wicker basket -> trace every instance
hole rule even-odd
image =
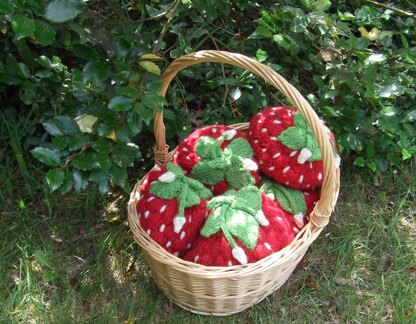
[[[136,209],[136,204],[140,196],[139,191],[140,181],[132,192],[128,207],[128,219],[134,238],[141,247],[152,273],[153,279],[161,290],[178,305],[194,313],[222,316],[239,312],[259,302],[278,289],[288,278],[311,244],[327,224],[337,199],[339,188],[339,170],[336,166],[329,139],[318,117],[311,107],[298,91],[281,76],[270,68],[254,60],[242,55],[221,51],[200,51],[179,58],[172,62],[161,77],[163,87],[160,93],[164,97],[171,80],[184,68],[203,62],[212,62],[230,64],[247,70],[261,77],[285,95],[302,114],[314,133],[322,153],[324,167],[321,197],[310,217],[310,221],[298,234],[289,246],[255,263],[228,267],[209,267],[185,261],[169,253],[150,238],[140,225]],[[156,163],[166,163],[171,160],[174,151],[169,152],[165,139],[165,130],[162,112],[155,112],[154,117],[154,133],[156,140],[155,157]],[[243,131],[248,128],[248,122],[229,126]]]

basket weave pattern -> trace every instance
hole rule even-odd
[[[310,221],[298,234],[291,244],[279,251],[255,263],[228,267],[209,267],[185,261],[169,253],[151,239],[141,227],[136,210],[136,203],[140,197],[139,190],[141,182],[137,183],[131,194],[128,209],[129,224],[136,241],[141,247],[152,273],[153,279],[160,289],[179,306],[196,313],[222,316],[239,312],[259,302],[278,289],[286,281],[306,252],[311,243],[316,239],[322,230],[326,226],[337,199],[339,188],[339,170],[335,166],[335,161],[329,139],[318,117],[309,104],[296,89],[281,76],[270,68],[254,60],[239,54],[220,51],[199,51],[174,60],[161,77],[163,86],[160,95],[165,96],[168,86],[178,72],[189,66],[204,62],[212,62],[228,64],[243,68],[259,76],[284,94],[302,114],[314,133],[322,154],[323,162],[323,182],[320,199],[310,217]],[[171,160],[175,150],[169,152],[166,143],[162,112],[155,112],[154,117],[154,132],[156,141],[155,156],[156,162],[164,164]],[[228,126],[243,131],[248,130],[248,122]]]

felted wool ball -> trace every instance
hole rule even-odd
[[[292,108],[284,107],[280,106],[266,109],[254,116],[250,121],[248,138],[255,152],[255,156],[259,162],[260,170],[273,179],[287,186],[298,189],[307,189],[321,186],[323,181],[323,165],[321,153],[316,140],[310,128],[307,124],[300,112]],[[333,134],[326,128],[329,133],[334,150],[334,154],[339,165],[339,157],[335,151],[335,140]]]
[[[185,252],[191,248],[193,242],[198,236],[207,216],[206,201],[211,195],[211,192],[196,180],[186,177],[183,171],[179,166],[169,162],[166,167],[157,165],[147,174],[140,188],[140,198],[137,203],[136,208],[139,218],[141,227],[145,230],[150,237],[169,252],[179,257],[183,256]]]
[[[228,266],[253,263],[287,246],[294,238],[299,231],[290,214],[281,208],[276,202],[269,198],[256,187],[250,186],[237,191],[229,191],[223,195],[215,197],[208,202],[209,215],[205,224],[201,230],[201,235],[196,241],[191,249],[185,255],[183,259],[208,266]]]
[[[204,127],[193,132],[179,145],[174,156],[173,161],[182,167],[189,176],[201,182],[211,189],[214,195],[218,195],[223,193],[229,189],[239,189],[249,185],[258,185],[259,179],[258,165],[253,158],[254,152],[246,138],[245,134],[237,130],[221,125],[213,125]]]
[[[263,179],[260,190],[266,194],[269,198],[274,200],[279,206],[292,215],[294,221],[299,229],[302,229],[309,221],[309,215],[313,210],[320,196],[319,190],[305,190],[303,191],[284,186],[276,182],[269,179]]]

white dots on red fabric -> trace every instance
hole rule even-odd
[[[270,139],[274,141],[278,140],[277,139],[277,137],[273,136],[271,136]]]
[[[156,198],[153,196],[150,197],[147,199],[147,202],[150,202],[154,199]]]
[[[186,249],[188,249],[189,250],[192,246],[191,242],[190,244],[189,242],[186,247]]]
[[[151,230],[149,229],[145,232],[149,235],[151,234]]]
[[[271,250],[271,248],[270,244],[266,242],[265,244],[264,242],[265,247],[269,250]]]
[[[147,219],[149,217],[150,213],[149,209],[148,211],[147,209],[144,214],[144,217]]]
[[[301,213],[297,213],[299,214],[294,215],[294,220],[296,224],[299,228],[303,228],[304,226],[304,215]]]
[[[282,217],[278,216],[276,218],[278,221],[282,221]]]
[[[275,169],[275,167],[271,166],[273,167],[269,167],[269,171],[274,171]]]
[[[286,173],[290,170],[290,166],[286,166],[283,170],[283,171],[281,172]]]
[[[304,192],[305,197],[306,196],[307,196],[311,195],[307,192]]]
[[[165,205],[163,205],[160,209],[160,213],[162,213],[166,210],[167,206]]]
[[[179,256],[179,252],[177,251],[173,253],[175,254],[174,255],[177,257]]]
[[[257,144],[258,144],[259,141],[258,140],[254,140],[254,143]]]
[[[309,165],[310,169],[313,169],[313,166],[312,162],[309,162]]]
[[[291,111],[289,111],[288,114],[289,117],[293,116],[292,115]]]
[[[178,216],[175,216],[173,220],[174,227],[174,231],[175,233],[179,233],[186,221],[185,217]]]
[[[287,182],[286,180],[285,185],[289,186],[289,184],[290,184],[288,180]]]
[[[275,114],[276,113],[272,112],[268,115],[271,116],[275,116]]]
[[[302,183],[304,179],[304,175],[301,175],[299,178],[298,182],[301,183]]]
[[[267,132],[267,128],[262,128],[262,133],[266,133]]]
[[[300,231],[297,227],[293,227],[293,231],[296,233],[299,233]]]
[[[166,245],[167,248],[171,247],[172,243],[171,241],[168,241]]]
[[[268,150],[265,148],[263,148],[262,151],[264,153]]]
[[[184,152],[188,152],[189,151],[185,146],[182,151]]]
[[[280,124],[283,123],[279,120],[275,119],[273,122],[273,124]]]
[[[273,158],[277,158],[282,154],[279,152],[275,154],[274,153]]]
[[[217,128],[212,128],[212,132],[215,134],[217,132]]]
[[[297,151],[292,151],[294,152],[291,152],[289,156],[292,157],[296,155],[297,153]]]
[[[322,179],[322,173],[319,173],[318,176],[318,181],[321,181]]]
[[[252,131],[250,131],[249,133],[250,137],[252,135]]]
[[[308,149],[307,148],[303,148],[300,152],[300,153],[298,157],[298,162],[299,164],[303,164],[312,156],[312,152]]]
[[[199,258],[199,255],[198,255],[196,256],[195,256],[194,261],[196,264]]]
[[[189,223],[192,223],[192,215],[190,215],[189,218]]]
[[[185,235],[186,235],[184,230],[180,235],[180,240],[184,239]]]
[[[166,225],[164,224],[162,224],[159,229],[160,232],[163,233],[166,227]]]
[[[232,261],[228,261],[228,266],[231,267],[232,265]]]
[[[247,261],[247,256],[242,248],[238,246],[237,246],[232,249],[232,254],[235,259],[241,263],[239,264],[246,264],[248,260]]]
[[[153,171],[161,171],[161,169],[159,165],[155,165],[153,168]]]
[[[310,188],[310,184],[308,184],[307,183],[306,188]]]
[[[222,135],[226,140],[230,140],[234,138],[234,137],[237,133],[238,132],[234,129],[230,129],[232,130],[225,131]]]
[[[185,158],[186,160],[190,160],[192,159],[188,156],[186,156]]]
[[[260,165],[263,165],[264,162],[261,160],[259,162]]]

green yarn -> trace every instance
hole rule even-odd
[[[206,199],[211,196],[211,193],[203,184],[196,180],[186,177],[182,169],[176,164],[169,162],[166,167],[168,172],[174,173],[174,180],[170,182],[166,182],[159,180],[151,184],[150,189],[150,193],[157,197],[165,199],[170,199],[177,198],[179,206],[178,216],[184,217],[184,209],[188,207],[194,206],[199,204],[201,198]]]
[[[307,161],[313,161],[322,160],[321,153],[317,142],[313,133],[311,129],[307,124],[302,115],[298,110],[294,117],[294,126],[286,129],[276,139],[289,148],[293,150],[300,150],[306,147],[312,154]]]
[[[307,209],[306,202],[302,191],[291,188],[286,187],[278,183],[266,180],[265,180],[260,188],[260,190],[272,198],[277,200],[282,208],[294,215],[301,213],[305,216]]]
[[[196,154],[200,157],[200,161],[195,165],[192,171],[192,176],[196,179],[208,185],[214,185],[223,180],[227,181],[231,188],[239,189],[247,185],[251,185],[255,184],[255,180],[250,171],[246,169],[242,163],[244,159],[250,159],[253,155],[253,151],[248,141],[242,138],[238,138],[233,140],[229,143],[228,147],[222,150],[219,144],[225,139],[221,137],[216,140],[206,136],[200,138],[195,148]]]
[[[237,246],[233,238],[234,237],[238,238],[247,248],[254,250],[259,236],[259,223],[256,219],[255,215],[261,212],[262,202],[260,190],[256,187],[252,186],[248,186],[237,192],[230,190],[221,196],[215,197],[209,201],[207,206],[209,210],[213,210],[212,214],[209,216],[200,232],[203,237],[208,237],[222,230],[222,232],[232,248]]]

